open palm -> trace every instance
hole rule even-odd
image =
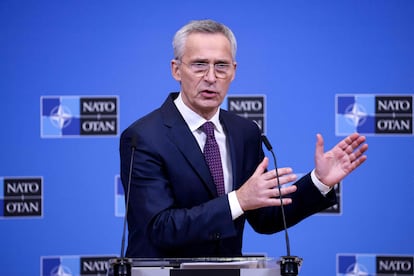
[[[332,187],[334,185],[338,183],[349,174],[363,163],[368,158],[364,153],[368,148],[368,144],[365,143],[366,139],[365,136],[362,136],[357,133],[353,133],[341,141],[330,150],[324,153],[324,141],[321,134],[317,134],[317,139],[315,151],[315,175],[324,184]]]

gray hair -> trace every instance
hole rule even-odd
[[[220,33],[224,35],[229,41],[231,45],[232,57],[234,61],[235,59],[237,48],[237,42],[235,36],[230,28],[218,22],[209,19],[207,20],[197,20],[191,21],[187,24],[177,31],[173,39],[173,43],[174,57],[176,60],[180,60],[184,54],[184,47],[187,37],[192,33],[208,33],[213,34]]]

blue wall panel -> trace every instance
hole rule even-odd
[[[115,176],[119,174],[118,137],[41,138],[40,96],[119,96],[119,129],[123,130],[132,122],[160,105],[170,91],[177,91],[180,87],[171,77],[169,63],[172,58],[171,39],[176,30],[191,19],[211,18],[223,22],[233,29],[239,42],[237,75],[229,94],[265,94],[267,103],[267,134],[274,145],[280,166],[292,166],[297,173],[305,173],[313,167],[313,155],[317,132],[323,133],[327,149],[343,138],[335,135],[335,94],[414,95],[414,2],[401,0],[391,1],[222,1],[214,0],[206,2],[188,1],[16,1],[2,0],[0,4],[0,123],[2,130],[0,137],[0,178],[41,176],[43,183],[43,210],[42,217],[0,218],[0,253],[1,275],[38,275],[41,256],[110,255],[119,253],[123,218],[115,217]],[[412,135],[373,135],[368,137],[368,162],[344,180],[342,190],[342,213],[338,215],[315,215],[290,229],[292,253],[305,258],[301,275],[335,275],[337,253],[414,255],[413,219],[414,185],[414,140]],[[286,254],[283,234],[258,235],[248,227],[245,234],[244,253],[259,252],[276,257]]]

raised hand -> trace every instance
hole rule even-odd
[[[315,175],[324,184],[331,187],[339,182],[364,162],[368,158],[364,154],[368,148],[368,144],[365,144],[366,138],[357,133],[353,133],[341,141],[329,151],[324,152],[324,141],[321,134],[317,134],[317,139],[315,153]]]

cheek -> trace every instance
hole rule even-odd
[[[224,95],[223,96],[227,93],[231,83],[231,81],[227,81],[229,82],[224,82],[221,84],[220,85],[220,91],[223,93],[220,93]]]
[[[197,86],[195,82],[194,81],[182,78],[181,84],[181,88],[182,92],[186,94],[189,98],[192,98],[196,96],[197,94]]]
[[[195,90],[200,82],[197,80],[193,80],[195,79],[184,75],[183,75],[181,79],[181,84],[182,86],[192,90]],[[190,90],[189,92],[191,92]]]

